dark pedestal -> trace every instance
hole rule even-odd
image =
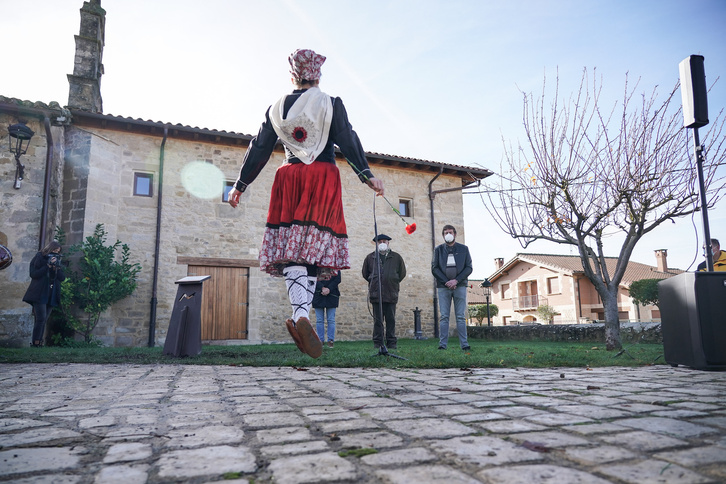
[[[163,354],[177,357],[184,356],[198,356],[201,352],[201,309],[203,282],[212,277],[207,275],[205,276],[189,276],[174,282],[179,285],[172,313],[168,332],[164,346]]]
[[[665,361],[674,366],[681,364],[697,369],[726,369],[726,272],[686,272],[658,283]]]

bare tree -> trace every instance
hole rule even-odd
[[[546,77],[541,97],[535,99],[531,93],[523,93],[523,119],[526,141],[515,149],[505,141],[507,167],[496,187],[489,186],[487,208],[500,227],[526,247],[537,239],[577,246],[585,274],[595,287],[603,302],[606,322],[606,346],[608,350],[621,348],[617,299],[618,289],[635,246],[642,237],[667,221],[690,214],[700,209],[697,175],[688,140],[677,95],[678,84],[659,102],[656,88],[649,94],[636,95],[626,79],[622,100],[606,107],[601,99],[602,83],[584,69],[578,92],[565,101],[559,101],[559,76],[555,88],[555,95],[549,106],[545,105]],[[717,167],[726,157],[723,132],[724,124],[720,114],[700,143],[706,148],[706,164],[704,168],[709,208],[723,196],[724,182],[717,174]],[[608,272],[603,247],[604,238],[618,234],[624,237],[614,272]]]

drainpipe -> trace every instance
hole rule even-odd
[[[45,247],[46,243],[47,217],[48,213],[49,196],[52,170],[52,159],[54,147],[54,144],[51,132],[51,127],[49,118],[46,114],[44,117],[44,124],[46,135],[46,145],[47,147],[46,158],[45,177],[43,193],[43,200],[40,224],[39,245],[39,250],[41,250]]]
[[[154,261],[151,304],[149,330],[148,347],[155,347],[156,318],[157,298],[158,270],[160,251],[160,236],[161,228],[163,179],[165,146],[168,134],[168,128],[164,127],[164,134],[160,149],[159,162],[160,160],[159,171],[158,196],[156,226],[156,234],[154,256]]]
[[[434,253],[436,245],[435,220],[434,213],[434,202],[435,194],[432,190],[432,184],[443,172],[443,166],[441,166],[438,174],[434,178],[430,180],[429,185],[430,212],[431,224],[432,255]],[[438,308],[437,285],[436,280],[434,277],[433,288],[433,303],[434,325],[434,337],[439,338],[439,319]]]

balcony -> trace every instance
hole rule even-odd
[[[516,311],[531,310],[536,309],[541,305],[547,305],[547,298],[539,295],[530,295],[528,296],[523,296],[512,299],[513,305],[513,309]]]

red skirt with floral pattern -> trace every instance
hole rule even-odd
[[[278,168],[273,184],[265,233],[259,258],[261,270],[281,278],[283,269],[292,263],[317,266],[319,279],[328,279],[339,270],[350,268],[348,241],[342,202],[342,190],[339,170],[334,163],[316,161],[309,165],[301,163],[285,164]]]

